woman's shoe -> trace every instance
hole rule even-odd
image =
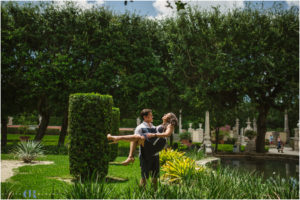
[[[128,157],[126,160],[121,163],[121,164],[125,166],[131,163],[134,164],[132,163],[136,160],[132,157]]]
[[[114,144],[118,143],[118,140],[117,142],[114,136],[111,136],[111,134],[107,134],[107,138],[108,140],[112,140],[114,141],[107,143],[110,144]]]

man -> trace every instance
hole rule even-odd
[[[150,152],[152,152],[150,148],[154,148],[153,147],[152,143],[148,142],[145,141],[145,142],[144,146],[140,146],[139,157],[140,161],[141,173],[142,179],[141,177],[140,184],[145,187],[146,181],[149,177],[150,175],[152,178],[152,182],[156,188],[157,183],[157,179],[159,176],[159,168],[160,170],[159,161],[159,152],[158,152],[153,155],[152,156]],[[143,109],[140,115],[143,120],[143,121],[140,125],[136,127],[134,134],[137,135],[145,135],[145,133],[155,133],[157,132],[156,127],[152,124],[153,120],[152,110],[150,109]],[[131,142],[130,145],[130,149],[129,156],[126,161],[123,162],[124,165],[134,161],[134,157],[133,153],[136,148],[137,144],[137,142]],[[145,139],[149,141],[152,140],[157,140],[157,138],[152,138],[150,139]],[[150,142],[154,142],[156,141],[152,141]]]

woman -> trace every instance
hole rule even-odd
[[[177,116],[173,113],[166,113],[162,118],[163,123],[161,125],[157,127],[157,132],[159,133],[150,133],[146,132],[141,135],[133,135],[115,136],[111,136],[111,134],[107,134],[107,139],[114,141],[111,143],[116,143],[120,140],[127,141],[129,142],[134,141],[136,142],[143,147],[153,147],[151,148],[146,148],[148,149],[146,153],[145,152],[145,156],[148,156],[156,153],[163,149],[166,143],[166,138],[170,136],[173,132],[175,127],[178,123]],[[132,162],[134,162],[134,158],[131,154],[126,161],[122,162],[123,165],[126,165]],[[143,155],[143,150],[142,153]]]

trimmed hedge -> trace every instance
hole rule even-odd
[[[120,118],[120,112],[119,108],[112,107],[112,135],[119,135]],[[111,144],[110,147],[110,161],[114,161],[118,155],[118,143],[114,144]]]
[[[112,110],[113,100],[110,95],[102,95],[95,93],[79,93],[70,95],[69,102],[69,124],[68,132],[70,139],[69,153],[70,169],[70,174],[77,178],[77,179],[81,177],[81,180],[88,180],[94,172],[98,173],[98,178],[103,178],[108,174],[109,152],[110,148],[108,144],[107,134],[112,132]]]

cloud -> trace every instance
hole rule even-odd
[[[196,0],[184,0],[182,1],[193,7],[195,7],[199,10],[205,10],[210,11],[212,6],[220,6],[220,11],[224,13],[234,8],[244,8],[244,1],[240,0],[241,1],[221,1],[213,0],[208,1],[200,0],[194,1]],[[175,2],[174,0],[170,0],[171,5],[173,9],[166,7],[167,3],[167,0],[156,0],[153,2],[153,6],[156,10],[158,14],[154,17],[157,19],[165,18],[168,17],[172,17],[176,15],[176,7]]]
[[[69,1],[76,2],[77,6],[83,9],[89,9],[93,7],[93,5],[100,5],[104,4],[104,0],[96,0],[92,1],[84,0],[55,0],[55,4],[59,6],[64,6],[65,4],[65,2]]]
[[[287,3],[289,7],[295,6],[299,7],[299,1],[298,0],[294,0],[292,1],[286,1],[286,3]]]

